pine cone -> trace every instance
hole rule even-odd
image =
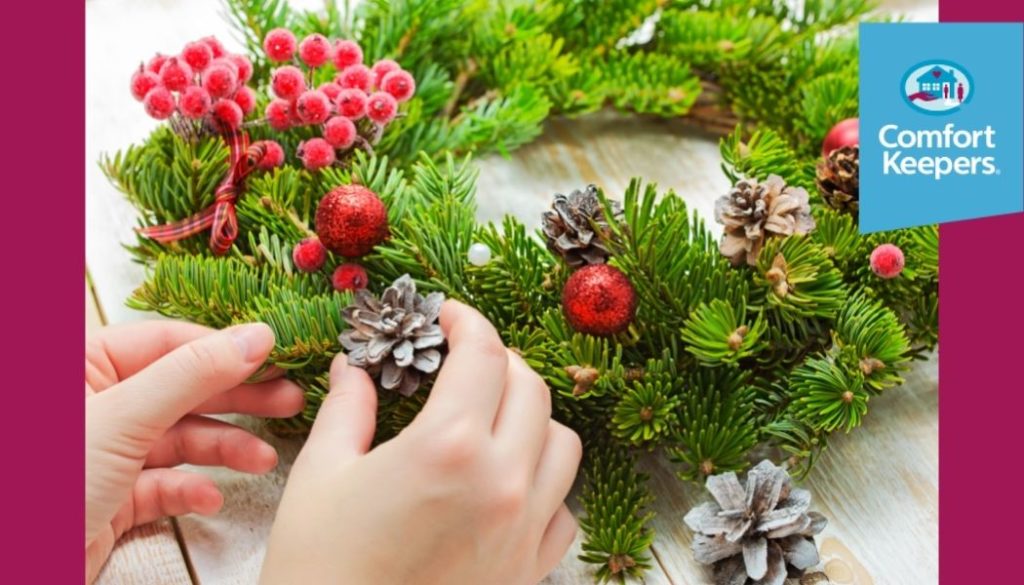
[[[748,472],[745,490],[733,472],[708,477],[706,486],[715,500],[692,509],[685,517],[686,524],[696,532],[692,547],[696,560],[704,564],[714,564],[715,585],[783,585],[790,567],[795,576],[820,562],[813,536],[824,530],[827,520],[817,512],[808,512],[811,496],[807,490],[791,487],[789,473],[765,459]]]
[[[611,254],[606,243],[610,236],[609,221],[618,221],[622,211],[616,202],[611,202],[610,218],[602,206],[595,185],[588,185],[584,191],[575,190],[569,195],[555,194],[552,210],[543,214],[543,229],[549,249],[563,257],[569,266],[575,268],[590,264],[603,264]]]
[[[423,377],[435,373],[440,367],[445,340],[438,319],[444,298],[443,293],[435,292],[424,297],[416,293],[415,282],[406,274],[387,288],[379,299],[365,290],[356,291],[354,304],[342,310],[342,317],[353,328],[343,332],[338,339],[348,353],[348,364],[366,369],[372,377],[378,377],[383,388],[397,391],[406,396],[412,395],[418,388]]]
[[[848,212],[856,214],[859,209],[859,146],[849,146],[834,150],[817,166],[816,181],[818,189],[830,207],[840,212]]]
[[[809,195],[804,188],[787,186],[780,176],[772,175],[762,182],[747,178],[738,182],[728,194],[716,200],[715,213],[716,221],[724,226],[724,233],[720,245],[720,251],[735,265],[745,263],[754,265],[767,237],[805,234],[814,229],[815,223],[810,214]]]

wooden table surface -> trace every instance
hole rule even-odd
[[[823,570],[834,584],[923,585],[938,583],[938,460],[937,357],[914,366],[903,385],[874,400],[863,426],[850,434],[836,436],[805,484],[814,494],[814,507],[831,519],[820,540]],[[122,302],[144,276],[119,245],[129,240],[135,214],[97,170],[96,157],[143,138],[153,125],[127,93],[127,78],[140,59],[155,52],[174,50],[186,41],[213,33],[230,38],[217,3],[201,0],[162,1],[90,0],[87,4],[87,251],[86,315],[88,328],[154,317],[129,311]],[[566,192],[592,182],[612,193],[621,192],[633,175],[675,190],[708,219],[715,199],[729,186],[720,170],[716,140],[676,121],[642,120],[603,114],[579,120],[551,120],[540,140],[513,153],[511,159],[483,158],[478,189],[481,221],[496,220],[510,212],[535,227],[553,192]],[[302,443],[268,436],[281,454],[281,466],[269,475],[257,477],[224,470],[204,470],[217,480],[226,497],[223,511],[213,519],[188,516],[140,527],[121,540],[99,579],[99,584],[180,584],[227,585],[255,583],[272,519],[292,461]],[[646,580],[647,584],[698,585],[710,583],[707,571],[693,561],[689,548],[691,537],[681,518],[691,506],[705,496],[701,487],[676,480],[671,464],[652,455],[643,462],[654,486],[657,538],[652,550],[656,561]],[[580,538],[546,584],[592,583],[592,568],[578,560]],[[935,20],[934,3],[900,0],[886,3],[918,20]],[[260,421],[240,418],[239,423],[260,430]]]

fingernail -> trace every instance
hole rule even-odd
[[[273,334],[269,326],[262,323],[255,323],[235,327],[230,330],[231,336],[246,362],[264,361],[273,342]]]
[[[340,378],[347,366],[347,355],[343,353],[337,354],[332,363],[329,373],[329,384],[332,389],[338,386]]]

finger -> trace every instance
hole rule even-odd
[[[537,504],[541,515],[553,514],[564,501],[573,484],[582,455],[582,446],[579,436],[572,430],[556,421],[549,420],[547,437],[536,471],[534,483]]]
[[[547,437],[551,411],[551,400],[550,393],[542,378],[533,371],[522,358],[509,350],[509,364],[506,385],[495,423],[493,433],[499,445],[508,455],[528,464],[532,473],[536,466]]]
[[[333,360],[330,371],[330,390],[319,410],[303,452],[309,452],[311,457],[345,461],[366,453],[370,446],[375,432],[377,400],[376,389],[373,382],[364,370],[348,365],[347,356],[339,353]]]
[[[151,469],[142,471],[133,489],[133,509],[132,526],[139,526],[167,516],[178,516],[191,513],[211,515],[219,511],[223,503],[223,497],[212,479],[200,474],[173,469]]]
[[[557,510],[547,526],[538,551],[537,564],[539,570],[538,581],[555,569],[570,548],[576,536],[578,527],[576,521],[564,502]]]
[[[172,351],[141,371],[91,399],[101,401],[107,424],[138,439],[154,440],[160,436],[179,419],[213,397],[243,383],[266,359],[274,344],[274,334],[266,324],[257,323],[234,327],[199,338]]]
[[[253,384],[243,384],[211,398],[194,410],[194,414],[213,414],[236,413],[262,417],[283,418],[294,416],[303,410],[305,400],[303,390],[290,380],[280,378],[274,380]]]
[[[87,367],[91,366],[104,370],[102,376],[89,376],[94,391],[101,391],[113,384],[131,376],[178,347],[215,332],[214,330],[197,324],[177,321],[145,321],[113,326],[102,329],[88,340],[86,348],[87,354]]]
[[[426,404],[419,418],[425,420],[437,420],[464,419],[468,416],[476,418],[489,429],[493,427],[494,420],[504,389],[508,366],[508,357],[504,346],[497,332],[487,319],[473,308],[458,302],[449,300],[443,306],[440,316],[440,323],[447,340],[449,351]]]
[[[172,467],[183,464],[210,466],[221,466],[247,473],[266,473],[276,466],[278,459],[274,448],[246,430],[228,423],[205,417],[192,415],[184,418],[173,426],[168,431],[153,447],[145,461],[145,468]]]

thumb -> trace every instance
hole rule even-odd
[[[335,461],[339,459],[348,460],[364,454],[368,451],[374,435],[376,423],[377,396],[375,385],[364,370],[348,365],[347,356],[339,353],[333,360],[330,371],[330,390],[319,410],[304,449],[314,458],[324,457]]]
[[[244,383],[265,361],[274,345],[274,335],[270,327],[261,322],[232,327],[197,339],[179,347],[112,388],[98,395],[93,399],[106,401],[111,408],[104,410],[116,412],[117,426],[130,425],[145,436],[156,439],[181,418],[214,396]]]

